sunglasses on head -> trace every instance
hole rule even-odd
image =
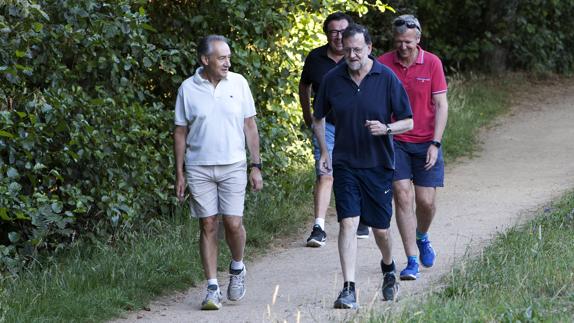
[[[413,21],[407,21],[403,19],[399,19],[394,22],[394,26],[396,27],[400,27],[401,26],[406,25],[407,28],[411,29],[415,28],[419,30],[420,32],[420,27]]]

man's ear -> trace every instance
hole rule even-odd
[[[201,55],[201,60],[204,66],[207,66],[208,64],[208,56],[204,55]]]

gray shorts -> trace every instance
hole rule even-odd
[[[204,165],[192,165],[186,166],[187,183],[191,193],[191,202],[192,216],[202,218],[217,215],[243,216],[245,196],[247,181],[247,164],[245,160],[233,164],[208,166]]]

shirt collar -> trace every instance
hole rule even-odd
[[[211,84],[211,82],[200,75],[203,71],[204,67],[202,66],[198,68],[197,68],[195,73],[193,76],[193,81],[197,84],[203,84],[207,83]],[[225,79],[224,77],[221,81],[227,80],[227,76]]]
[[[418,44],[417,46],[418,52],[417,57],[415,61],[415,64],[419,64],[420,65],[424,64],[424,51]],[[393,61],[394,63],[402,66],[402,65],[398,57],[398,51],[396,50],[395,49],[393,57]]]

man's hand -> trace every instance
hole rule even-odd
[[[436,163],[438,156],[438,148],[435,146],[431,144],[427,150],[426,161],[424,168],[427,171],[431,169]]]
[[[319,167],[320,175],[331,175],[332,173],[332,166],[331,161],[328,154],[321,154],[321,156],[319,160]]]
[[[263,187],[263,180],[262,176],[261,171],[260,169],[256,167],[252,167],[249,176],[249,181],[253,191],[260,191]]]
[[[377,120],[366,120],[365,125],[364,125],[369,131],[371,135],[376,136],[386,135],[387,133],[387,129],[388,129],[386,125]]]
[[[185,177],[181,174],[177,174],[176,176],[175,190],[176,198],[177,196],[179,202],[182,203],[185,199],[185,194],[186,184]]]

